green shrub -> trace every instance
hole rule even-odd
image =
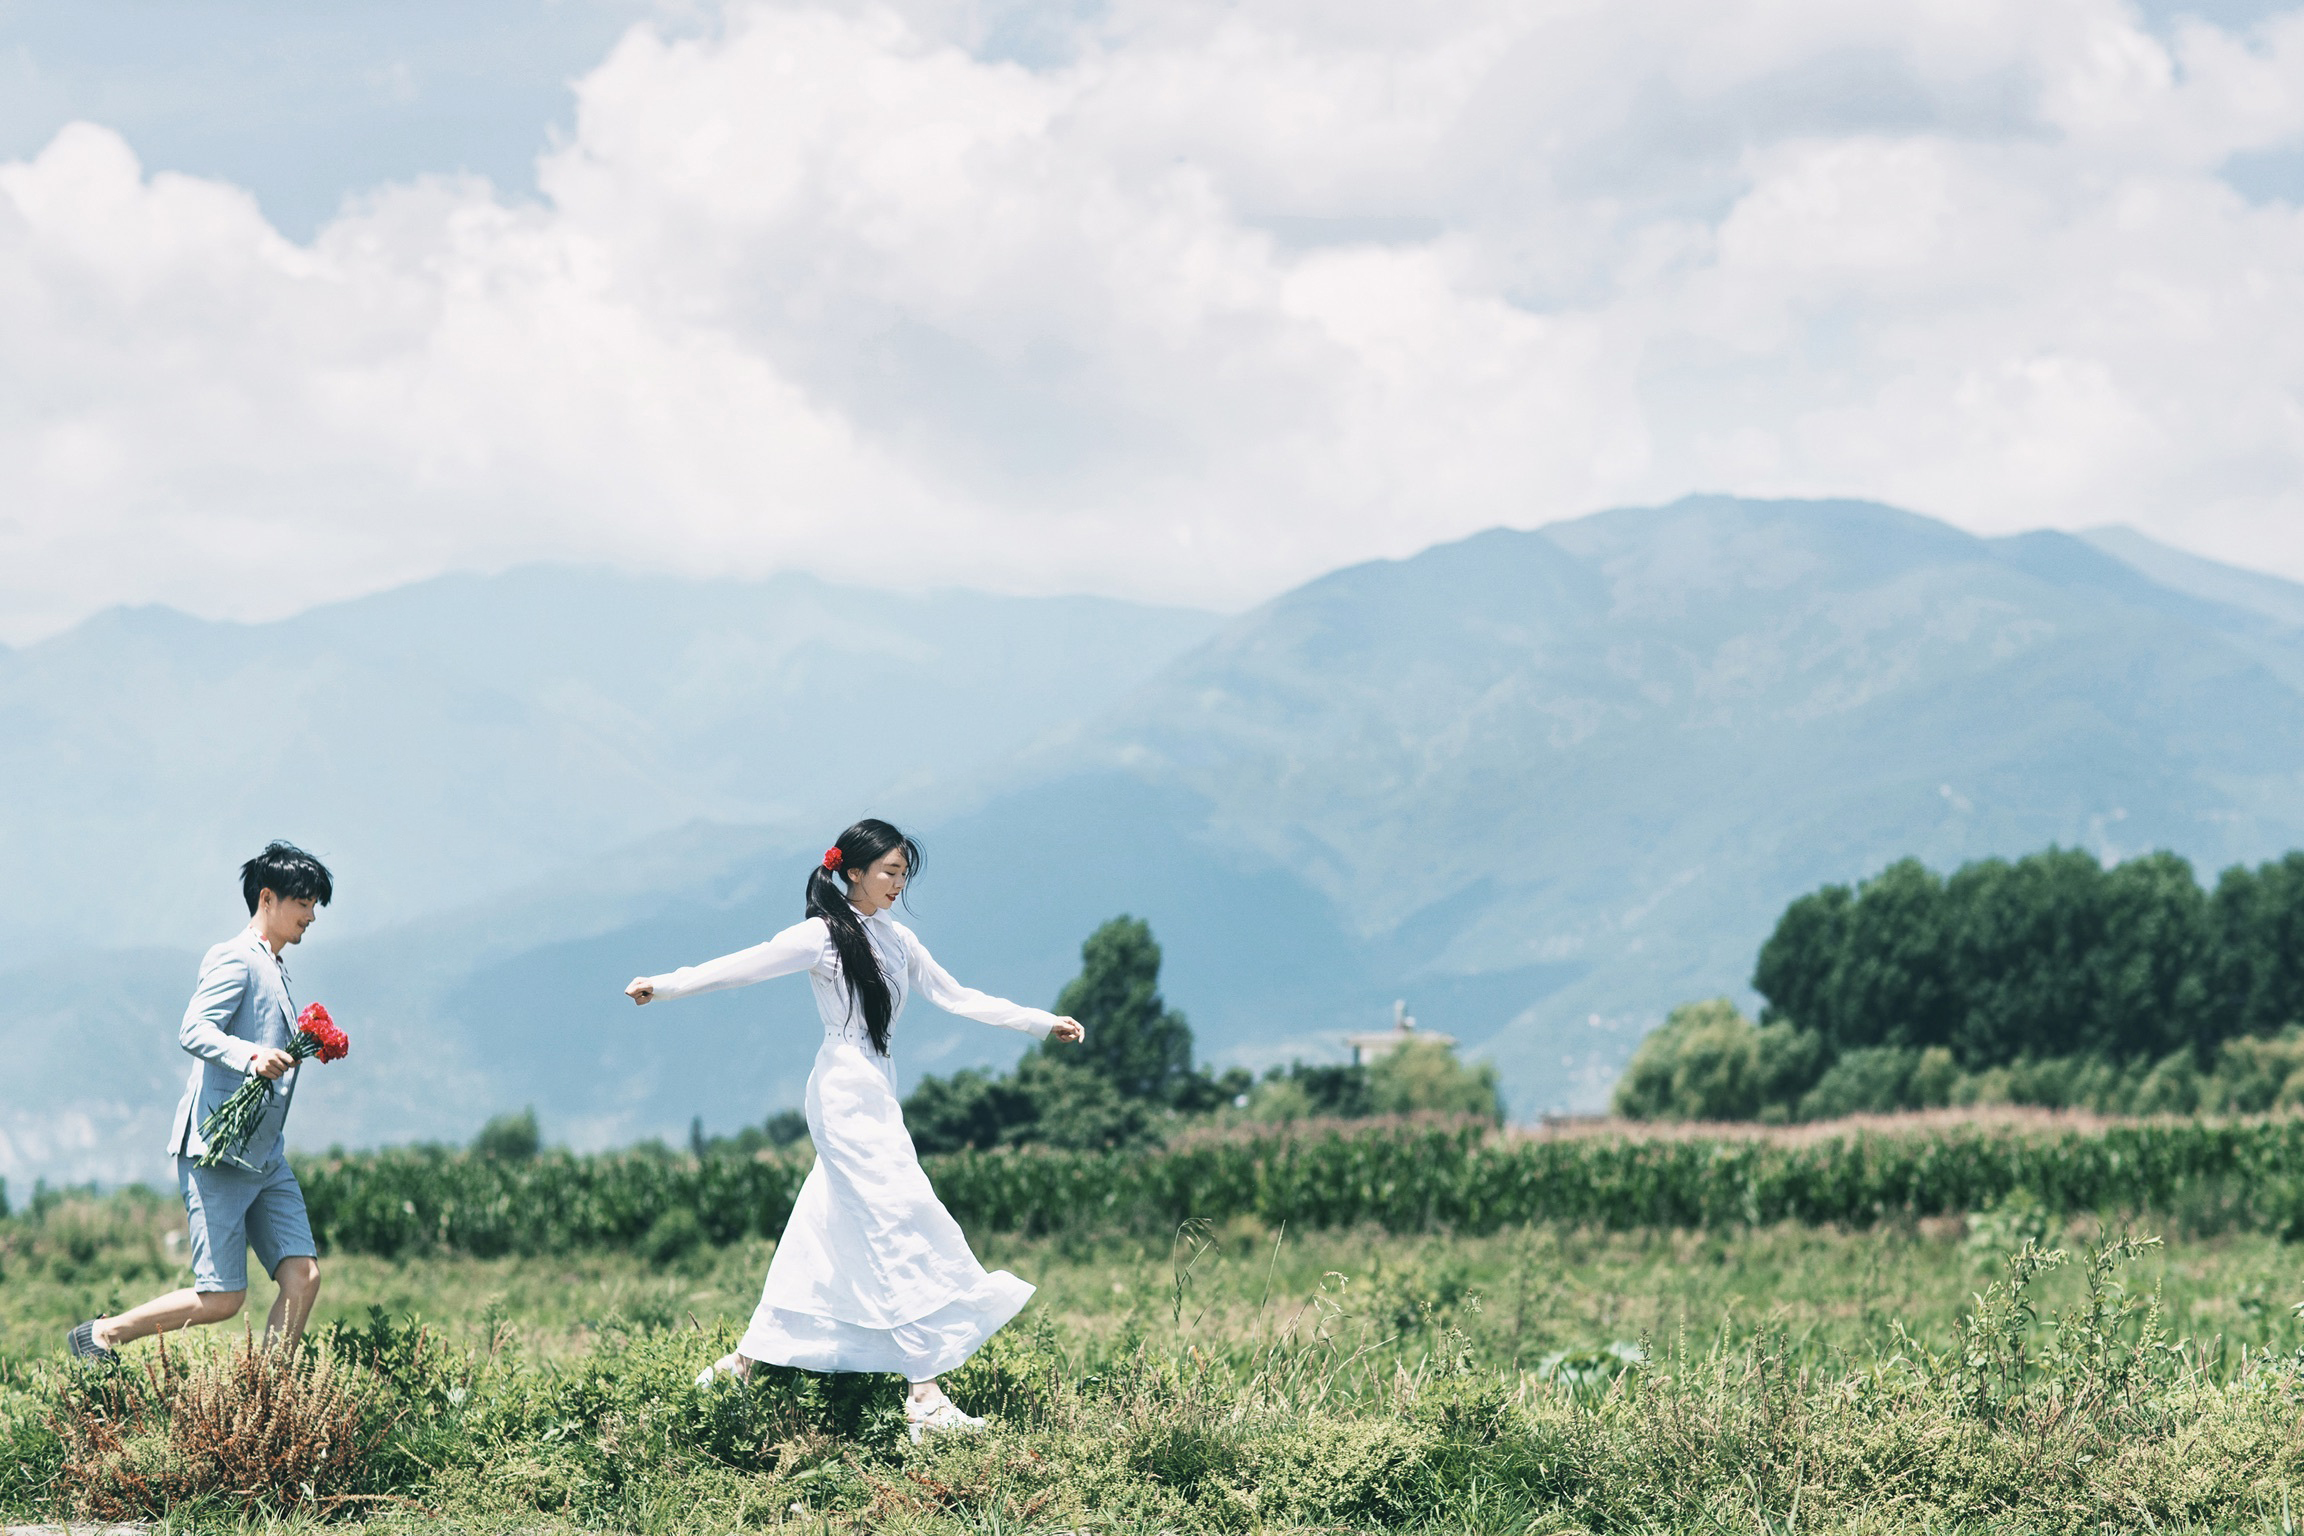
[[[1784,1023],[1758,1027],[1724,997],[1677,1007],[1661,1027],[1642,1040],[1614,1094],[1617,1114],[1643,1120],[1741,1120],[1782,1117],[1822,1069],[1823,1046],[1815,1035]]]
[[[1192,1065],[1193,1035],[1183,1015],[1167,1007],[1157,987],[1162,953],[1146,922],[1123,915],[1101,925],[1082,945],[1082,970],[1059,994],[1052,1011],[1078,1019],[1085,1039],[1069,1046],[1050,1039],[1005,1075],[967,1069],[948,1078],[924,1077],[903,1104],[907,1128],[922,1153],[1032,1145],[1077,1150],[1116,1150],[1151,1146],[1176,1116],[1203,1115],[1247,1092],[1253,1079],[1241,1068],[1220,1075]]]
[[[1876,1047],[1851,1051],[1837,1058],[1800,1100],[1797,1119],[1813,1120],[1946,1106],[1952,1102],[1961,1077],[1951,1053],[1942,1046],[1916,1050],[1906,1048]]]
[[[676,1206],[658,1218],[636,1246],[636,1252],[646,1261],[659,1267],[666,1267],[679,1262],[706,1245],[708,1240],[702,1223],[694,1209]]]
[[[523,1162],[533,1159],[541,1149],[540,1129],[532,1106],[517,1113],[502,1114],[491,1118],[474,1138],[472,1149],[476,1155],[511,1162]]]
[[[1411,1040],[1384,1053],[1366,1068],[1369,1112],[1380,1115],[1440,1114],[1470,1116],[1501,1126],[1504,1117],[1499,1078],[1492,1063],[1467,1064],[1459,1060],[1451,1046],[1434,1041]]]
[[[1283,1124],[1314,1118],[1366,1118],[1376,1113],[1370,1093],[1368,1068],[1360,1064],[1306,1063],[1298,1059],[1284,1068],[1273,1067],[1251,1091],[1247,1114],[1253,1120]]]
[[[2220,1079],[2220,1107],[2239,1113],[2255,1113],[2304,1104],[2304,1027],[2292,1025],[2272,1037],[2239,1037],[2224,1042],[2219,1051],[2216,1076]]]
[[[1157,1142],[1162,1108],[1157,1102],[1124,1095],[1109,1077],[1087,1066],[1044,1053],[1025,1056],[1012,1073],[997,1076],[969,1068],[948,1078],[926,1077],[904,1103],[905,1126],[922,1154],[1028,1145],[1074,1150],[1111,1150],[1150,1146]]]
[[[64,1446],[52,1423],[52,1398],[28,1365],[0,1356],[0,1511],[44,1511],[53,1506],[64,1462]]]

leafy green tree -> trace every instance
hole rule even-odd
[[[1311,1064],[1298,1060],[1283,1068],[1274,1066],[1253,1090],[1248,1108],[1251,1118],[1284,1123],[1307,1118],[1363,1118],[1377,1113],[1370,1090],[1368,1069],[1359,1064]]]
[[[2208,976],[2210,998],[2204,1023],[2215,1038],[2194,1041],[2203,1052],[2227,1035],[2270,1035],[2304,1022],[2304,852],[2293,852],[2253,870],[2238,866],[2223,872],[2211,901],[2210,921],[2215,957]]]
[[[1167,1008],[1157,988],[1161,952],[1146,922],[1123,915],[1099,927],[1082,946],[1082,972],[1061,991],[1053,1011],[1079,1019],[1086,1033],[1081,1045],[1046,1044],[1041,1051],[1025,1055],[1014,1072],[996,1076],[977,1071],[923,1079],[904,1103],[907,1126],[922,1153],[1033,1144],[1082,1149],[1137,1147],[1157,1140],[1160,1121],[1171,1113],[1196,1114],[1248,1092],[1254,1080],[1242,1070],[1219,1076],[1192,1070],[1192,1034],[1182,1014]]]
[[[1788,1117],[1790,1107],[1817,1077],[1825,1053],[1819,1037],[1785,1022],[1757,1026],[1724,997],[1680,1006],[1642,1042],[1615,1093],[1615,1112],[1630,1118],[1658,1120],[1722,1120]]]
[[[1251,1093],[1248,1108],[1251,1119],[1281,1122],[1317,1117],[1351,1119],[1377,1115],[1433,1112],[1474,1115],[1502,1124],[1503,1106],[1498,1075],[1491,1064],[1466,1064],[1457,1058],[1452,1048],[1437,1041],[1412,1041],[1386,1053],[1369,1065],[1310,1064],[1298,1060],[1285,1068],[1272,1068]]]
[[[1976,860],[1942,881],[1914,860],[1901,861],[1854,889],[1832,885],[1790,903],[1757,958],[1753,983],[1767,1001],[1761,1018],[1814,1030],[1833,1059],[1860,1050],[1949,1048],[1963,1074],[2085,1058],[2110,1063],[2115,1076],[2188,1048],[2199,1070],[2211,1070],[2217,1044],[2236,1033],[2269,1033],[2304,1019],[2304,855],[2224,875],[2213,897],[2204,892],[2189,862],[2169,853],[2150,854],[2108,869],[2086,851],[2052,848],[2017,860]],[[2080,1067],[2025,1068],[2043,1092],[2078,1086]],[[1883,1059],[1863,1068],[1866,1094],[1888,1079]]]
[[[1167,1008],[1157,986],[1162,953],[1145,921],[1124,915],[1103,924],[1083,944],[1081,973],[1062,990],[1052,1011],[1078,1019],[1085,1029],[1084,1043],[1073,1047],[1047,1042],[1043,1052],[1096,1072],[1122,1097],[1169,1104],[1185,1093],[1192,1074],[1192,1034],[1183,1014]]]
[[[1760,1022],[1766,1024],[1789,1020],[1819,1032],[1835,1008],[1836,977],[1847,947],[1848,918],[1855,894],[1845,885],[1829,885],[1792,901],[1759,951],[1752,985],[1766,1001]]]
[[[2272,1037],[2238,1037],[2223,1044],[2217,1070],[2220,1107],[2236,1113],[2257,1113],[2304,1103],[2304,1028],[2291,1027]]]
[[[532,1106],[517,1113],[501,1114],[491,1118],[474,1138],[471,1149],[478,1156],[509,1162],[529,1161],[536,1157],[541,1147],[539,1123]]]
[[[1895,863],[1861,886],[1846,928],[1846,951],[1833,978],[1833,1007],[1824,1019],[1798,1021],[1819,1031],[1836,1053],[1871,1046],[1923,1047],[1948,1041],[1958,1008],[1948,909],[1943,881],[1914,858]]]
[[[2137,1083],[2123,1108],[2127,1113],[2143,1115],[2196,1113],[2204,1109],[2214,1081],[2199,1070],[2193,1049],[2187,1047],[2173,1052],[2152,1064]]]
[[[949,1076],[924,1075],[903,1102],[903,1119],[917,1151],[925,1155],[972,1148],[985,1149],[1014,1144],[1026,1136],[1038,1113],[1030,1095],[1017,1084],[1013,1074],[996,1075],[977,1069],[964,1069]]]
[[[1959,1014],[1948,1040],[1962,1066],[1972,1071],[2012,1062],[2021,1056],[2052,1056],[2073,1053],[2095,1028],[2086,958],[2100,942],[2103,925],[2103,872],[2097,859],[2083,851],[2053,849],[2021,859],[1976,861],[1960,869],[1947,884],[1955,970],[1960,979]]]
[[[1410,1041],[1386,1052],[1365,1068],[1370,1106],[1376,1114],[1398,1114],[1425,1112],[1474,1115],[1500,1125],[1504,1117],[1498,1074],[1491,1063],[1467,1064],[1460,1061],[1450,1046],[1434,1041]]]
[[[2119,1062],[2141,1062],[2191,1045],[2206,1032],[2213,966],[2213,931],[2208,900],[2188,860],[2161,851],[2122,863],[2102,874],[2102,916],[2098,942],[2086,956],[2087,990],[2093,1016],[2079,1048]]]
[[[1124,1096],[1109,1080],[1087,1067],[1041,1056],[1028,1056],[1019,1062],[1016,1077],[1035,1105],[1030,1139],[1045,1145],[1076,1150],[1119,1150],[1150,1146],[1160,1141],[1162,1107],[1148,1100]]]
[[[1932,1045],[1921,1050],[1904,1047],[1868,1047],[1841,1054],[1799,1101],[1798,1118],[1805,1120],[1943,1106],[1950,1103],[1961,1076],[1949,1048]]]
[[[917,1150],[924,1154],[1036,1144],[1075,1150],[1125,1149],[1147,1145],[1157,1139],[1154,1106],[1121,1097],[1108,1081],[1090,1070],[1046,1057],[1027,1054],[1014,1072],[995,1076],[971,1068],[947,1078],[926,1077],[903,1104],[906,1123]]]

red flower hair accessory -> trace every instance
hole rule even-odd
[[[845,857],[838,845],[828,849],[823,856],[822,865],[827,870],[838,870],[842,865]]]

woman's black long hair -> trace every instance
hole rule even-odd
[[[886,1056],[895,1001],[887,978],[883,975],[856,908],[849,902],[845,880],[836,873],[828,853],[826,862],[810,873],[806,889],[806,916],[823,918],[829,927],[853,1006],[861,1007],[873,1049]],[[907,885],[920,873],[921,855],[917,842],[886,821],[867,817],[843,831],[835,843],[838,869],[860,875],[890,851],[901,850],[905,858]]]

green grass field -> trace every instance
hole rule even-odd
[[[145,1407],[57,1363],[67,1325],[176,1283],[173,1206],[134,1195],[64,1203],[0,1229],[0,1334],[10,1437],[0,1491],[15,1518],[157,1512],[208,1529],[279,1517],[391,1529],[1117,1531],[1272,1530],[2290,1530],[2283,1512],[2304,1506],[2304,1285],[2293,1248],[2259,1235],[2177,1236],[2126,1265],[2090,1307],[2083,1258],[2097,1230],[2025,1209],[1857,1232],[1789,1226],[1706,1234],[1527,1227],[1474,1238],[1270,1230],[1251,1219],[1168,1238],[987,1238],[979,1251],[1042,1287],[1024,1317],[947,1385],[995,1424],[987,1436],[911,1449],[896,1429],[894,1381],[773,1376],[744,1391],[700,1395],[688,1379],[741,1329],[771,1251],[761,1240],[696,1250],[661,1268],[615,1252],[556,1258],[328,1259],[321,1321],[357,1325],[331,1346],[373,1447],[304,1497],[201,1485],[191,1409],[152,1410],[154,1345],[135,1346]],[[2074,1253],[2013,1304],[1992,1288],[2027,1235]],[[229,1341],[213,1337],[175,1355],[223,1371]],[[112,1442],[72,1424],[124,1425]]]

